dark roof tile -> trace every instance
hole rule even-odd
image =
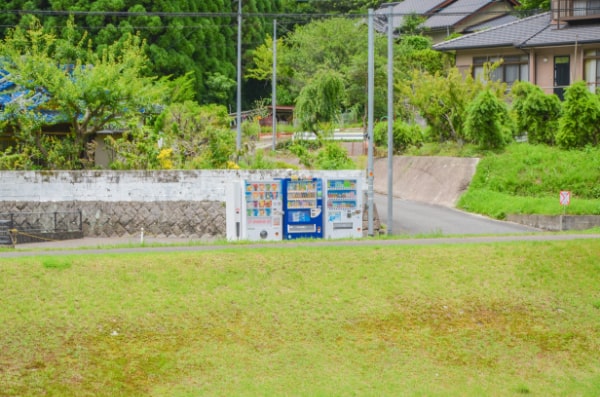
[[[551,12],[546,12],[522,19],[506,24],[470,34],[434,45],[434,49],[443,51],[454,50],[482,48],[511,46],[514,47],[521,47],[529,40],[541,32],[549,26],[551,19]]]

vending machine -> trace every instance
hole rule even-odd
[[[283,236],[283,226],[282,222],[283,212],[282,202],[283,198],[282,191],[282,180],[271,180],[269,181],[244,181],[243,186],[242,212],[243,216],[242,227],[242,238],[249,240],[281,240]]]
[[[361,238],[363,235],[363,219],[362,186],[359,179],[328,179],[326,183],[326,203],[325,226],[325,236],[328,238]]]
[[[284,180],[284,239],[311,238],[323,238],[323,181],[319,178],[314,178],[300,179],[288,178]]]

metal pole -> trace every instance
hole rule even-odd
[[[237,129],[236,150],[239,152],[241,149],[242,144],[241,133],[241,100],[242,92],[241,94],[242,74],[241,69],[242,61],[241,63],[242,53],[242,0],[238,0],[238,16],[237,21],[238,25],[237,38],[237,89],[236,112],[236,125]]]
[[[368,235],[373,236],[373,182],[374,175],[373,152],[373,146],[374,140],[373,136],[374,88],[374,16],[373,9],[369,9],[368,12],[368,111],[368,123],[367,127],[368,141],[368,155],[367,178],[368,191],[367,192],[368,214]]]
[[[388,128],[388,176],[387,219],[387,235],[393,235],[393,164],[394,163],[393,156],[394,152],[393,143],[394,107],[393,94],[394,87],[393,76],[393,7],[389,7],[389,11],[387,29],[388,37],[388,46],[387,50],[388,54]]]
[[[277,120],[276,115],[276,109],[277,101],[276,96],[277,74],[276,68],[277,66],[277,33],[276,29],[278,20],[274,19],[273,24],[273,55],[272,78],[272,131],[273,135],[272,140],[272,150],[275,151],[276,149]]]

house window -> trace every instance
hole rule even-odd
[[[590,50],[585,52],[584,59],[584,65],[585,80],[591,92],[595,92],[600,86],[600,50]]]
[[[528,55],[515,55],[517,56],[493,57],[475,57],[473,60],[473,73],[475,77],[501,81],[511,85],[516,81],[529,81],[529,72]],[[491,72],[489,76],[484,76],[484,66],[487,64],[491,65],[498,61],[502,61],[502,63],[495,69]]]

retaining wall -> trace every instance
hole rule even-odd
[[[506,216],[508,221],[514,222],[530,226],[549,231],[585,230],[597,227],[600,227],[600,216],[587,216],[563,215],[555,216],[533,215],[513,215],[515,214]]]
[[[84,237],[95,237],[136,236],[144,229],[145,234],[160,237],[182,237],[187,238],[226,237],[226,188],[228,184],[245,180],[270,180],[274,178],[298,177],[343,178],[364,178],[364,172],[351,170],[336,171],[246,170],[191,170],[183,171],[28,171],[0,172],[0,213],[81,211]]]

